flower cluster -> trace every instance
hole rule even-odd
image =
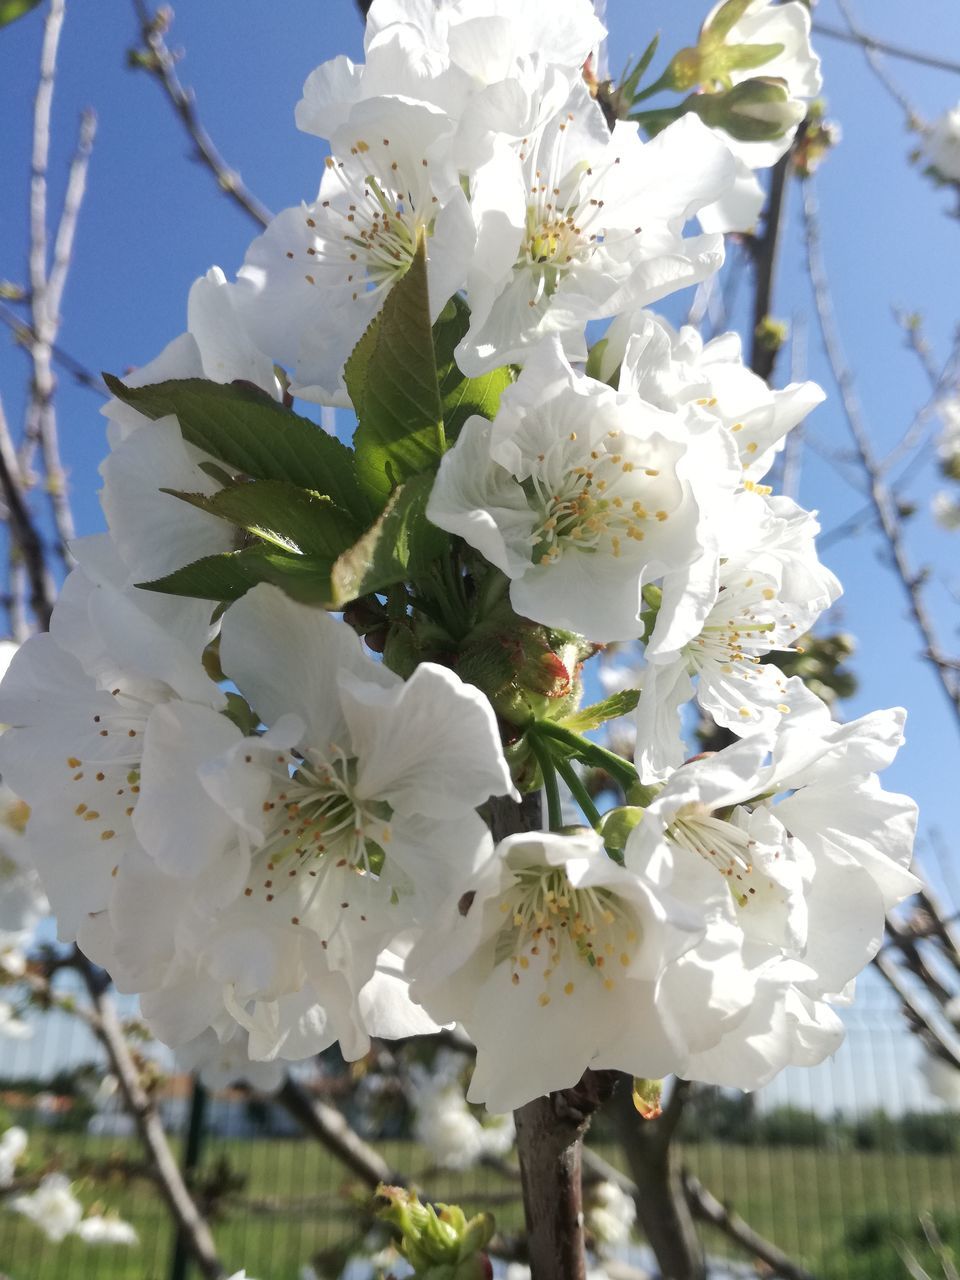
[[[588,0],[557,0],[545,26],[532,7],[495,0],[373,0],[362,66],[339,57],[311,74],[296,114],[300,127],[331,141],[317,198],[281,213],[251,247],[235,282],[215,269],[192,286],[185,333],[124,383],[113,379],[101,499],[109,532],[81,540],[49,632],[21,647],[0,690],[0,770],[32,812],[28,837],[61,932],[140,999],[151,1028],[190,1060],[277,1083],[278,1065],[338,1044],[347,1060],[366,1054],[372,1036],[400,1038],[458,1023],[478,1047],[469,1099],[504,1113],[597,1067],[755,1088],[787,1064],[819,1062],[843,1034],[834,1003],[879,946],[886,911],[912,891],[913,802],[882,790],[877,777],[901,744],[902,712],[880,712],[841,726],[798,676],[787,677],[771,657],[792,649],[841,590],[815,553],[816,518],[763,483],[786,436],[823,397],[809,382],[773,391],[743,364],[738,338],[673,330],[650,305],[720,267],[723,235],[694,228],[783,150],[819,80],[803,4],[729,0],[708,19],[698,47],[708,88],[646,142],[636,121],[609,124],[584,73],[604,33]],[[643,645],[642,685],[580,710],[589,657],[607,642]],[[682,711],[693,698],[731,741],[721,752],[687,760]],[[293,411],[294,399],[355,410],[352,448]],[[583,736],[617,715],[636,714],[634,763]],[[431,1107],[437,1145],[477,1125],[460,1099]],[[578,765],[603,768],[622,803],[601,814]],[[544,788],[549,830],[518,822],[517,801]],[[580,805],[586,826],[566,828],[559,780]]]

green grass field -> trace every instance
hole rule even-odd
[[[683,1159],[713,1193],[734,1206],[755,1228],[827,1280],[879,1280],[881,1270],[844,1244],[847,1232],[875,1218],[909,1224],[923,1210],[954,1219],[960,1210],[960,1159],[949,1157],[710,1145],[684,1147]],[[258,1280],[297,1280],[301,1264],[347,1237],[364,1221],[360,1202],[350,1196],[359,1189],[325,1151],[310,1141],[210,1139],[204,1150],[203,1171],[216,1177],[219,1160],[244,1179],[242,1188],[230,1194],[214,1232],[228,1268],[244,1268]],[[0,1273],[14,1280],[168,1280],[172,1239],[162,1202],[147,1181],[81,1183],[80,1194],[87,1206],[98,1200],[133,1222],[142,1237],[139,1248],[88,1247],[75,1240],[51,1245],[31,1223],[8,1212],[0,1212]],[[461,1203],[466,1210],[490,1208],[506,1232],[521,1225],[517,1184],[487,1169],[426,1177],[424,1154],[410,1143],[386,1143],[383,1152],[395,1168],[421,1180],[431,1198]],[[112,1154],[136,1159],[133,1142],[73,1135],[37,1134],[30,1145],[35,1159],[58,1150],[69,1163],[76,1157],[101,1160]],[[882,1276],[905,1274],[889,1248]],[[602,1148],[602,1155],[619,1164],[616,1148]],[[711,1250],[724,1253],[724,1242],[709,1240]]]

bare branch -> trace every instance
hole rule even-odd
[[[251,218],[261,227],[267,226],[274,216],[246,186],[238,173],[226,164],[199,118],[194,93],[182,85],[176,73],[176,61],[165,41],[164,34],[172,17],[172,10],[162,10],[152,14],[144,0],[133,0],[147,54],[133,54],[133,64],[146,70],[157,80],[195,145],[198,157],[212,173],[221,189]]]
[[[87,108],[81,113],[76,150],[71,162],[63,206],[55,238],[53,260],[47,284],[46,311],[51,324],[59,325],[63,293],[70,266],[77,223],[85,192],[88,167],[96,134],[97,118],[92,108]]]
[[[117,1077],[126,1108],[135,1121],[142,1142],[148,1153],[163,1196],[187,1246],[201,1273],[208,1280],[221,1280],[227,1274],[219,1259],[210,1229],[198,1210],[184,1181],[169,1145],[158,1113],[151,1098],[142,1085],[112,1001],[105,991],[99,974],[81,952],[76,950],[74,964],[87,987],[95,1017],[88,1020],[106,1050],[113,1072]]]
[[[774,1245],[760,1236],[736,1213],[717,1199],[691,1173],[684,1173],[683,1178],[684,1189],[692,1211],[696,1217],[720,1230],[755,1258],[761,1261],[767,1269],[763,1273],[786,1280],[815,1280],[814,1275],[793,1261]]]
[[[874,959],[873,963],[899,998],[905,1015],[912,1029],[920,1038],[929,1051],[960,1070],[960,1053],[956,1044],[941,1028],[930,1014],[923,1009],[898,966],[891,951],[883,950]]]
[[[835,27],[822,21],[817,20],[812,23],[812,28],[815,33],[845,42],[857,44],[865,48],[897,58],[909,61],[935,69],[960,74],[960,62],[929,54],[876,38],[861,30],[851,31]]]
[[[755,278],[752,339],[750,368],[768,383],[773,373],[778,353],[776,349],[764,344],[761,337],[763,324],[770,314],[779,256],[779,248],[785,208],[786,183],[792,168],[792,146],[773,168],[764,219],[764,232],[752,242]],[[797,139],[802,136],[798,130]]]
[[[807,262],[823,343],[862,470],[869,483],[870,502],[888,547],[890,558],[908,601],[910,616],[923,641],[922,656],[933,668],[960,729],[960,686],[949,664],[940,658],[940,648],[934,627],[923,598],[923,576],[912,569],[906,551],[902,522],[895,502],[882,478],[880,465],[874,453],[855,390],[852,372],[845,362],[837,331],[831,292],[824,262],[817,204],[812,178],[803,181],[803,212],[806,236]]]
[[[406,1185],[404,1177],[391,1168],[378,1152],[356,1133],[337,1109],[312,1096],[296,1081],[288,1076],[275,1099],[314,1137],[373,1191],[381,1182],[396,1185]]]
[[[13,538],[30,584],[30,603],[38,624],[44,631],[48,628],[56,592],[47,564],[44,546],[25,500],[22,478],[3,408],[0,401],[0,484],[6,504]],[[23,627],[12,618],[14,634]],[[16,598],[16,592],[12,585],[12,595]]]
[[[105,397],[110,395],[101,378],[57,344],[50,344],[53,361],[68,371],[76,383]],[[0,300],[0,323],[4,324],[11,333],[15,342],[22,346],[29,356],[31,345],[37,341],[37,336],[31,324],[17,315],[15,311]]]

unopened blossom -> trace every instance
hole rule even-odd
[[[511,579],[510,600],[518,613],[549,626],[573,631],[601,642],[639,637],[644,632],[642,590],[650,582],[660,581],[664,594],[655,636],[666,644],[677,635],[682,643],[697,633],[715,594],[717,572],[716,537],[726,503],[741,477],[730,435],[695,410],[672,415],[587,377],[575,374],[556,344],[545,344],[532,357],[517,383],[504,393],[495,423],[476,417],[467,421],[453,449],[444,456],[427,508],[428,519],[461,536]]]
[[[642,309],[634,309],[615,318],[607,330],[599,360],[599,376],[608,382],[619,372],[619,387],[665,410],[674,411],[683,405],[696,404],[704,413],[715,418],[732,434],[743,468],[744,484],[756,484],[767,473],[788,432],[797,427],[824,398],[824,391],[813,382],[793,383],[782,389],[772,389],[744,363],[740,336],[734,332],[725,333],[705,343],[697,330],[687,325],[676,331],[662,318]]]
[[[47,1174],[34,1192],[16,1196],[8,1201],[9,1208],[33,1221],[51,1242],[59,1242],[76,1231],[83,1215],[83,1206],[73,1193],[69,1179],[58,1173]]]
[[[923,154],[928,164],[945,180],[951,182],[960,182],[960,104],[942,114],[923,135]]]
[[[501,147],[478,172],[470,193],[478,240],[466,283],[471,327],[455,353],[459,367],[471,376],[510,362],[522,362],[532,347],[551,334],[559,335],[570,358],[584,359],[583,326],[632,306],[645,305],[711,274],[723,261],[722,237],[713,234],[683,238],[683,226],[702,207],[719,196],[733,178],[733,162],[726,148],[697,118],[686,116],[644,145],[634,124],[618,121],[611,133],[585,85],[577,83],[562,110],[534,136],[513,147]]]
[[[626,1244],[629,1240],[636,1220],[636,1205],[633,1197],[615,1182],[604,1180],[590,1185],[585,1192],[585,1224],[600,1246],[614,1246]]]
[[[822,703],[784,721],[775,734],[760,733],[713,754],[695,759],[672,773],[628,838],[625,864],[641,872],[666,844],[673,854],[670,892],[683,901],[704,905],[736,925],[746,940],[761,947],[760,956],[801,961],[814,994],[838,993],[876,953],[882,939],[886,912],[917,890],[918,881],[910,872],[917,806],[908,797],[882,791],[875,771],[889,765],[902,741],[903,711],[878,712],[846,725],[834,724]]]
[[[586,832],[572,835],[533,833],[508,837],[474,876],[462,878],[463,894],[448,901],[411,955],[412,993],[438,1021],[459,1020],[477,1047],[477,1061],[467,1097],[495,1111],[510,1111],[541,1094],[575,1085],[587,1067],[615,1068],[648,1078],[672,1072],[686,1048],[669,1013],[658,1004],[658,983],[668,964],[698,940],[704,926],[696,913],[661,891],[652,865],[649,876],[625,870],[609,858],[598,835]]]
[[[768,167],[789,149],[805,102],[816,97],[822,87],[820,60],[811,45],[811,20],[809,8],[800,0],[789,0],[785,3],[776,3],[772,0],[752,0],[741,17],[732,25],[723,43],[734,52],[737,45],[781,45],[781,49],[758,67],[727,66],[724,80],[734,86],[756,77],[783,81],[789,98],[800,110],[793,127],[787,128],[781,137],[767,141],[744,141],[724,131],[724,136],[733,153],[752,169]],[[720,0],[705,20],[704,26],[707,30],[724,3]]]

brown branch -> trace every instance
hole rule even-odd
[[[38,624],[42,630],[48,629],[56,592],[54,583],[48,567],[43,543],[25,500],[22,476],[1,401],[0,402],[0,485],[6,505],[12,536],[30,586],[30,604]],[[15,635],[20,625],[13,618]],[[11,592],[15,600],[17,594],[15,590]]]
[[[81,122],[80,139],[71,170],[55,248],[56,261],[52,278],[47,273],[48,208],[47,203],[47,176],[50,141],[50,122],[59,43],[64,17],[64,0],[52,0],[44,28],[38,85],[34,106],[30,196],[30,245],[28,258],[33,339],[29,345],[33,374],[24,438],[19,457],[19,471],[27,484],[36,449],[41,448],[61,558],[67,568],[73,564],[67,547],[75,532],[59,452],[54,401],[56,383],[52,365],[52,346],[59,326],[58,311],[67,274],[76,222],[85,184],[86,169],[96,123],[91,113],[85,113]]]
[[[220,188],[251,218],[261,227],[267,226],[274,216],[246,186],[238,173],[226,164],[200,120],[193,91],[183,87],[176,73],[176,60],[165,41],[164,36],[172,17],[172,10],[162,9],[152,14],[144,0],[133,0],[142,35],[147,51],[131,53],[131,64],[149,72],[157,80],[194,144],[199,158],[213,174]]]
[[[55,343],[51,343],[51,351],[54,362],[62,366],[72,377],[76,383],[107,397],[109,393],[101,377],[95,374],[72,355]],[[37,340],[37,336],[31,324],[17,315],[15,311],[0,300],[0,323],[4,324],[11,333],[15,342],[24,347],[29,356],[31,344]]]
[[[100,976],[89,961],[76,950],[73,963],[86,985],[95,1017],[88,1020],[105,1049],[128,1111],[133,1118],[157,1179],[162,1194],[192,1257],[206,1280],[223,1280],[227,1272],[219,1259],[209,1226],[198,1210],[185,1183],[169,1145],[157,1110],[150,1096],[143,1087],[112,1001],[105,991]]]
[[[750,368],[768,383],[773,374],[779,350],[763,340],[764,322],[770,317],[779,258],[779,251],[786,208],[785,196],[788,178],[791,174],[794,149],[803,134],[802,124],[793,144],[772,169],[762,234],[749,240],[754,268],[754,300]]]
[[[960,1054],[956,1045],[921,1006],[899,969],[890,951],[882,950],[873,960],[874,965],[894,991],[900,1001],[905,1015],[912,1029],[920,1038],[929,1051],[960,1070]]]
[[[693,1214],[702,1221],[709,1223],[733,1240],[768,1269],[764,1273],[786,1280],[815,1280],[813,1274],[793,1261],[774,1245],[760,1236],[729,1207],[723,1204],[704,1187],[694,1175],[686,1172],[683,1176],[684,1191]]]
[[[853,43],[880,53],[936,69],[960,74],[960,62],[955,61],[875,38],[859,29],[854,31],[845,30],[817,20],[812,23],[812,30],[816,33],[849,43]]]
[[[823,255],[818,211],[812,178],[803,181],[803,212],[807,251],[807,263],[823,344],[861,467],[869,485],[868,497],[888,547],[890,559],[906,595],[910,616],[923,641],[922,654],[937,674],[941,687],[960,729],[960,687],[950,666],[940,658],[940,649],[932,619],[927,610],[922,591],[924,576],[914,572],[907,557],[903,528],[896,504],[882,478],[880,465],[874,453],[854,386],[853,375],[844,358],[837,330],[832,298]]]
[[[674,1280],[703,1280],[706,1274],[704,1254],[683,1188],[681,1173],[671,1141],[690,1087],[686,1082],[676,1081],[663,1115],[657,1120],[642,1120],[633,1105],[631,1077],[623,1075],[612,1103],[622,1146],[635,1186],[635,1199],[640,1223],[662,1273]]]
[[[406,1179],[390,1167],[380,1154],[354,1131],[339,1110],[310,1095],[302,1085],[288,1076],[275,1098],[306,1130],[374,1192],[379,1184],[406,1185]]]

